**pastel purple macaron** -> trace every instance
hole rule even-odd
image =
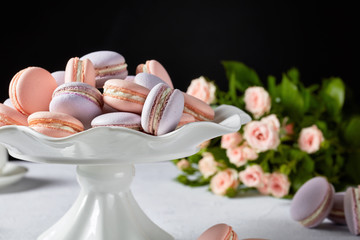
[[[310,228],[316,227],[318,225],[328,216],[333,206],[333,202],[334,190],[333,186],[323,177],[316,177],[309,180],[301,186],[301,187],[295,194],[291,204],[290,211],[291,216],[293,220],[300,222],[304,226]]]
[[[334,196],[334,203],[332,208],[328,216],[327,217],[328,219],[337,224],[346,225],[346,222],[344,210],[344,202],[345,192],[336,192]]]
[[[344,198],[344,210],[346,222],[349,230],[352,234],[356,235],[360,235],[360,191],[359,186],[357,187],[349,187],[346,191]]]
[[[151,89],[155,86],[160,83],[162,83],[166,84],[163,80],[155,75],[147,73],[140,73],[136,75],[133,81],[135,83],[145,87],[149,89]]]
[[[182,115],[184,104],[184,98],[182,92],[179,90],[170,88],[167,84],[161,83],[151,89],[145,101],[142,112],[141,117],[141,124],[144,131],[150,134],[157,135],[162,135],[172,131],[176,128],[179,122]]]
[[[106,80],[111,79],[125,79],[128,74],[127,65],[125,62],[125,58],[120,54],[116,52],[112,51],[96,51],[85,55],[80,58],[81,60],[88,59],[92,62],[95,69],[96,75],[95,79],[97,88],[102,88]]]
[[[102,114],[103,101],[101,92],[97,89],[89,84],[78,82],[69,82],[57,87],[53,93],[53,96],[49,106],[50,112],[60,112],[68,114],[76,118],[81,121],[86,129],[90,128],[92,119],[101,114]]]
[[[96,117],[92,120],[91,125],[93,127],[109,126],[114,127],[123,127],[132,129],[137,130],[141,130],[141,119],[140,115],[134,113],[126,112],[113,112],[111,113],[103,114]]]
[[[56,81],[58,86],[59,86],[65,83],[65,71],[59,70],[61,71],[56,71],[51,73],[51,74],[54,78]]]

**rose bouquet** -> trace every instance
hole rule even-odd
[[[294,68],[282,74],[280,82],[273,76],[268,76],[266,87],[260,79],[256,72],[242,63],[234,61],[224,61],[223,64],[228,82],[228,90],[222,90],[217,87],[215,82],[203,77],[193,80],[186,92],[214,106],[222,104],[233,105],[245,110],[252,116],[253,120],[244,126],[239,132],[231,133],[204,143],[200,146],[201,150],[196,154],[183,159],[173,160],[182,173],[176,178],[179,182],[191,186],[198,186],[209,185],[210,191],[217,195],[225,195],[231,197],[248,190],[255,189],[262,194],[271,195],[279,198],[292,196],[304,182],[315,176],[325,176],[335,187],[336,191],[341,191],[348,185],[360,184],[360,115],[346,113],[344,106],[351,104],[345,95],[346,91],[344,82],[339,78],[333,77],[323,80],[321,84],[306,86],[301,82],[299,71]]]

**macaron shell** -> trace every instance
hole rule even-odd
[[[346,224],[346,223],[344,211],[344,200],[345,192],[336,192],[334,196],[334,203],[332,209],[329,214],[327,218],[333,222],[337,224],[347,225]]]
[[[56,81],[50,73],[46,70],[42,68],[38,67],[29,67],[17,73],[10,82],[9,93],[10,98],[13,105],[17,110],[26,115],[29,115],[35,112],[40,111],[45,111],[49,110],[49,104],[52,98],[52,92],[56,89],[57,85]]]
[[[176,128],[179,128],[189,123],[194,122],[196,121],[194,117],[191,115],[186,113],[182,113],[182,115],[178,124]]]
[[[160,83],[164,83],[166,84],[162,79],[152,74],[146,73],[140,73],[136,75],[133,82],[140,85],[145,87],[149,89],[151,89],[155,86]]]
[[[184,107],[184,112],[193,115],[197,121],[211,121],[213,120],[215,116],[215,112],[214,111],[210,105],[197,98],[186,93],[182,93],[184,94],[184,102],[185,100]]]
[[[27,117],[16,110],[4,104],[1,104],[0,102],[0,128],[1,126],[10,125],[22,125],[26,126],[28,125],[27,121]]]
[[[10,98],[7,98],[3,103],[3,104],[12,108],[15,109],[12,103]]]
[[[351,187],[349,187],[346,191],[344,198],[344,211],[347,225],[350,232],[355,235],[359,235],[360,234],[360,230],[358,225],[359,223],[359,215],[358,208],[360,207],[356,202],[356,198],[354,192],[355,188]]]
[[[65,83],[65,71],[54,71],[56,72],[52,72],[51,75],[53,76],[56,81],[58,86],[59,86]]]
[[[140,129],[141,124],[140,122],[141,118],[140,115],[132,113],[126,112],[112,112],[114,113],[109,113],[100,115],[93,119],[91,123],[92,127],[103,126],[119,126],[124,127],[135,128]]]
[[[157,76],[160,78],[167,84],[172,88],[174,88],[173,84],[170,77],[168,73],[161,63],[155,60],[148,60],[147,62],[146,60],[146,65],[148,72],[149,73]]]
[[[298,221],[302,221],[309,217],[318,210],[321,205],[328,199],[328,204],[324,206],[322,211],[317,218],[305,227],[314,227],[323,221],[332,209],[333,201],[334,189],[332,185],[328,183],[324,177],[316,177],[309,180],[301,186],[301,187],[296,193],[291,203],[290,212],[292,219]]]
[[[141,114],[145,100],[150,90],[144,87],[129,81],[127,81],[116,79],[112,79],[105,82],[104,89],[103,98],[105,103],[111,107],[120,111],[131,112]],[[107,90],[111,88],[117,90],[115,91],[124,92],[132,96],[139,96],[141,99],[135,100],[130,98],[117,96],[111,93],[107,93]]]
[[[232,228],[226,224],[216,224],[205,231],[201,234],[197,240],[229,240],[232,232],[233,232],[234,235],[233,240],[238,239],[236,233],[232,231]]]
[[[158,123],[157,135],[162,135],[172,131],[175,130],[181,118],[183,111],[184,102],[184,98],[182,93],[179,89],[175,89],[172,93],[163,111],[159,124]]]
[[[71,58],[68,62],[65,69],[65,75],[64,79],[65,83],[72,82],[76,82],[76,76],[77,68],[78,64],[82,64],[82,71],[81,76],[83,84],[84,83],[86,83],[94,87],[95,87],[95,71],[94,67],[92,63],[89,59],[80,60],[79,58],[75,57],[76,58]]]
[[[80,121],[73,117],[64,113],[54,112],[40,111],[42,112],[37,112],[30,115],[28,119],[29,126],[36,131],[45,135],[52,137],[61,138],[61,137],[65,137],[75,134],[65,130],[63,130],[60,128],[55,128],[47,124],[52,121],[58,123],[59,121],[73,125],[80,131],[84,131],[84,127],[83,125]],[[43,123],[41,124],[32,124],[33,121],[35,121],[38,123]]]

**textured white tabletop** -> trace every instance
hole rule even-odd
[[[327,221],[315,229],[306,229],[290,219],[289,214],[290,201],[255,195],[250,195],[232,199],[216,196],[207,191],[207,187],[191,188],[181,185],[173,180],[179,172],[172,163],[166,162],[161,163],[136,165],[136,174],[131,188],[136,199],[147,215],[158,225],[173,236],[177,240],[195,240],[207,228],[218,223],[226,223],[232,226],[237,233],[240,239],[255,237],[276,240],[289,239],[298,240],[324,239],[329,240],[334,239],[358,239],[358,237],[351,235],[345,226],[336,226]],[[33,240],[65,214],[75,200],[79,191],[79,186],[76,181],[75,166],[68,165],[38,164],[18,161],[14,163],[30,168],[25,178],[13,185],[0,189],[0,240]]]

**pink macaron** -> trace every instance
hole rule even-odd
[[[197,121],[211,121],[214,119],[215,113],[211,106],[199,99],[186,93],[182,93],[184,94],[184,102],[185,100],[184,107],[184,113],[190,114],[194,116]]]
[[[334,196],[334,203],[332,208],[328,216],[327,217],[328,219],[337,224],[346,225],[346,222],[344,210],[344,202],[345,192],[336,192]]]
[[[140,73],[136,75],[133,81],[135,83],[145,87],[149,89],[151,89],[155,86],[160,83],[164,83],[166,84],[163,80],[155,75],[147,73]]]
[[[346,190],[344,198],[344,210],[346,222],[349,230],[352,234],[356,235],[360,235],[360,191],[359,186],[357,187],[350,187]]]
[[[143,72],[155,75],[159,77],[161,79],[172,88],[174,88],[170,77],[168,73],[162,64],[156,60],[149,60],[144,64],[139,64],[136,69],[136,74]]]
[[[83,124],[77,119],[68,114],[56,112],[41,111],[32,114],[28,117],[28,121],[29,127],[36,131],[48,136],[57,138],[66,137],[80,132],[84,130]]]
[[[122,80],[116,79],[112,79],[105,82],[104,86],[103,97],[106,104],[119,111],[131,112],[141,114],[145,100],[149,92],[149,89],[129,81]]]
[[[179,90],[170,88],[167,84],[161,83],[150,90],[145,102],[141,116],[141,125],[145,132],[155,135],[162,135],[174,130],[177,126],[181,118],[183,112],[184,100],[183,93]]]
[[[123,127],[132,129],[140,131],[141,129],[141,119],[140,115],[134,113],[126,112],[111,112],[113,113],[109,113],[100,115],[93,119],[91,123],[92,127],[110,126],[113,127]]]
[[[125,79],[128,74],[127,65],[124,57],[120,54],[116,52],[112,51],[96,51],[85,55],[80,58],[82,60],[88,59],[92,62],[95,69],[96,75],[95,79],[97,88],[102,88],[106,80],[113,79]]]
[[[316,177],[311,179],[304,183],[301,187],[296,193],[293,198],[290,209],[290,214],[293,220],[300,222],[304,227],[312,228],[318,226],[329,214],[333,206],[334,187],[323,177]]]
[[[178,124],[176,128],[177,129],[189,123],[195,122],[196,120],[192,115],[185,113],[183,113]]]
[[[92,63],[89,59],[80,60],[77,56],[73,58],[69,59],[66,66],[64,79],[65,83],[72,82],[77,82],[86,83],[94,87],[95,87],[95,71],[94,67]]]
[[[1,126],[12,125],[23,125],[27,126],[28,125],[27,121],[27,117],[11,107],[8,106],[4,104],[0,103],[0,128]]]
[[[103,101],[101,92],[97,89],[89,84],[77,82],[70,82],[62,85],[55,89],[52,99],[49,106],[51,112],[60,112],[68,114],[76,118],[81,121],[86,129],[90,128],[92,119],[101,114],[102,114]]]
[[[12,79],[10,83],[9,90],[9,95],[14,108],[20,112],[25,115],[29,115],[35,112],[40,111],[45,111],[49,110],[49,104],[51,100],[53,91],[57,88],[57,84],[51,73],[44,69],[39,67],[29,67],[18,72]]]
[[[238,236],[237,235],[234,231],[231,226],[227,225],[228,224],[220,223],[222,224],[217,224],[209,228],[200,235],[197,240],[238,240]]]

